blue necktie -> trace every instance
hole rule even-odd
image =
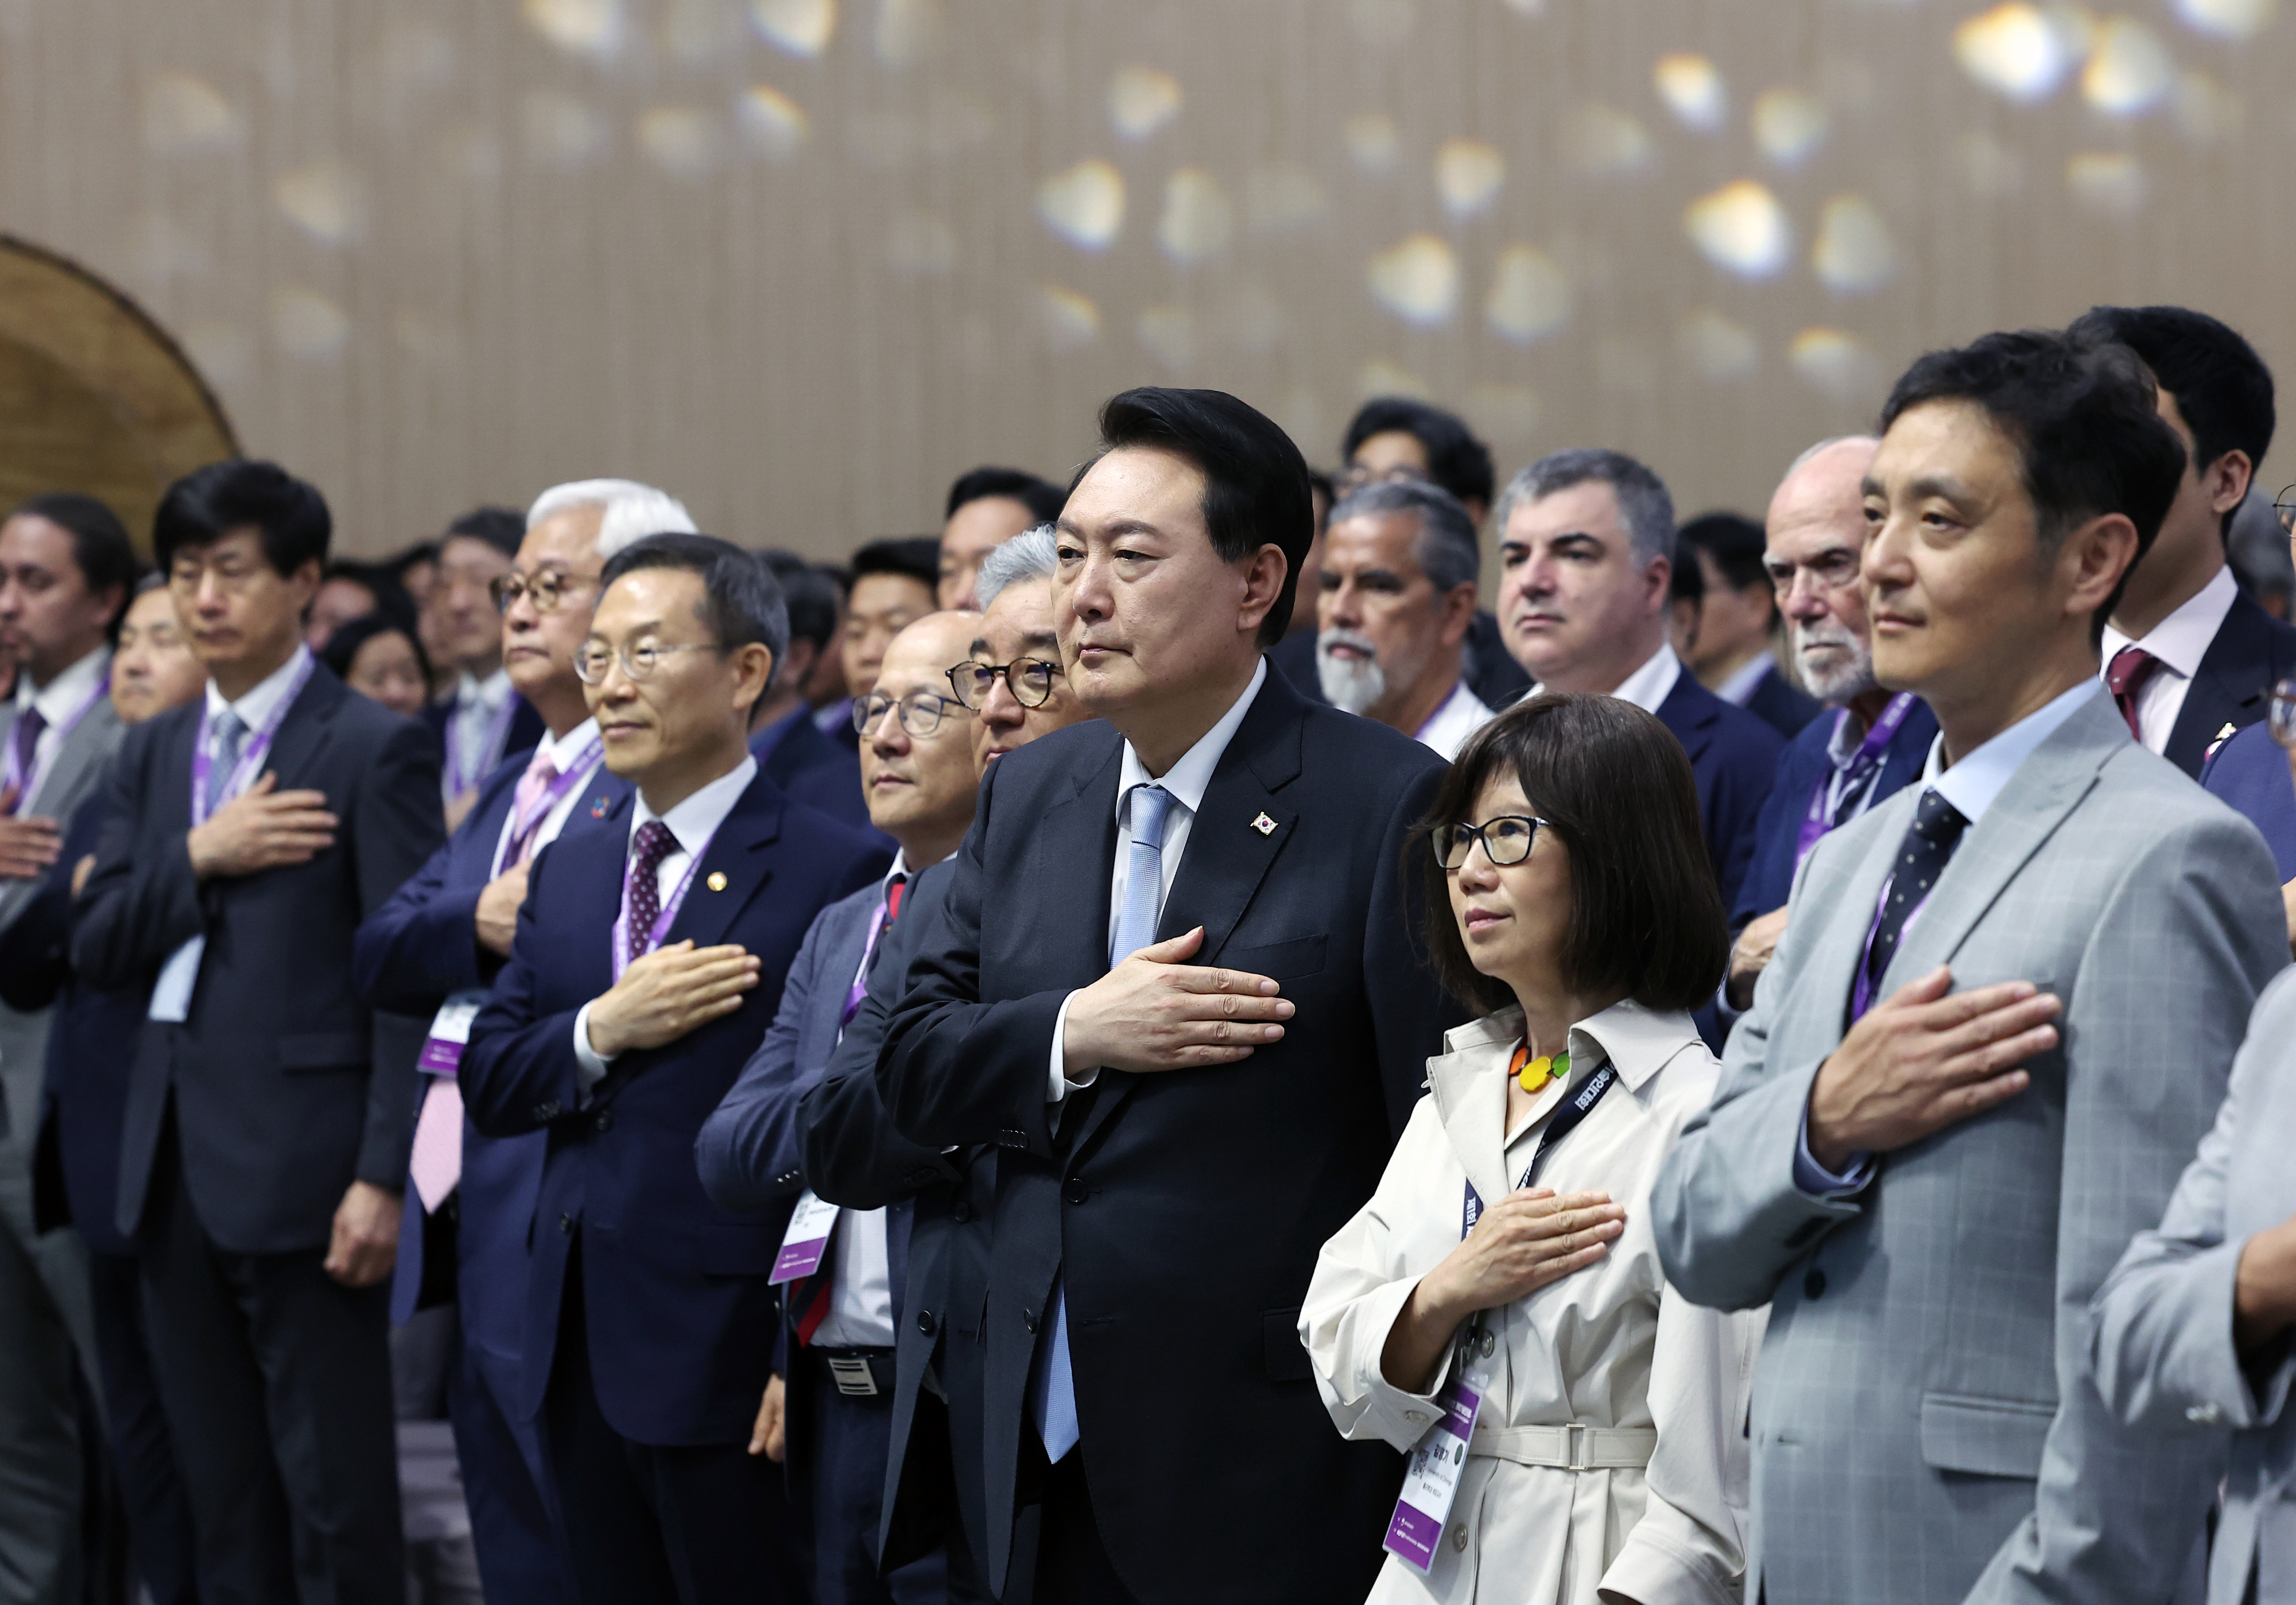
[[[1125,892],[1111,949],[1111,967],[1154,941],[1162,891],[1162,842],[1172,797],[1161,786],[1137,785],[1129,795],[1131,835]],[[1048,1462],[1056,1463],[1075,1448],[1080,1438],[1066,1323],[1064,1292],[1056,1282],[1052,1301],[1051,1323],[1037,1372],[1032,1404]]]

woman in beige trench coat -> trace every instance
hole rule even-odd
[[[1431,878],[1430,936],[1439,970],[1485,1017],[1452,1032],[1374,1197],[1323,1249],[1300,1322],[1326,1405],[1343,1433],[1408,1450],[1426,1440],[1455,1380],[1471,1372],[1485,1384],[1458,1484],[1424,1568],[1391,1553],[1371,1599],[1492,1605],[1722,1605],[1741,1600],[1748,1464],[1742,1424],[1762,1315],[1727,1315],[1689,1306],[1664,1282],[1645,1216],[1648,1187],[1682,1123],[1709,1101],[1718,1073],[1686,1011],[1713,994],[1727,954],[1723,920],[1702,839],[1691,771],[1673,737],[1639,708],[1609,698],[1541,696],[1498,716],[1464,750],[1430,818],[1440,879]]]

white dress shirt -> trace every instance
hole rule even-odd
[[[1106,939],[1112,944],[1125,900],[1131,843],[1129,805],[1134,789],[1157,783],[1171,795],[1160,846],[1161,886],[1157,901],[1160,913],[1182,862],[1193,819],[1224,752],[1248,713],[1267,677],[1267,660],[1263,655],[1248,686],[1223,717],[1161,776],[1151,776],[1128,740],[1124,743],[1116,804],[1118,824]],[[1098,1074],[1096,1066],[1072,1080],[1065,1071],[1063,1044],[1067,1011],[1076,994],[1070,994],[1059,1012],[1052,1036],[1048,1101],[1058,1103],[1073,1090],[1090,1085]]]
[[[1673,690],[1681,674],[1681,663],[1670,645],[1662,642],[1656,652],[1609,693],[1654,716]],[[1546,689],[1543,684],[1534,684],[1524,697],[1538,695]]]
[[[2135,700],[2143,745],[2158,755],[2165,750],[2194,676],[2238,594],[2238,585],[2227,564],[2202,588],[2159,623],[2141,640],[2133,641],[2108,624],[2103,632],[2100,671],[2102,676],[2120,651],[2134,644],[2158,659],[2158,665],[2137,691]]]
[[[498,732],[507,732],[501,715],[515,693],[506,669],[499,667],[482,682],[465,670],[461,676],[446,725],[446,745],[453,761],[447,766],[450,774],[459,774],[469,787],[475,787],[504,756],[495,742]]]
[[[746,754],[739,765],[658,816],[645,802],[642,791],[633,800],[629,846],[626,847],[626,878],[636,831],[658,817],[676,840],[677,848],[664,856],[656,872],[659,904],[665,910],[697,853],[705,849],[758,772],[755,758]],[[578,1065],[578,1077],[585,1095],[607,1074],[612,1060],[593,1048],[587,1028],[592,1002],[578,1011],[572,1028]],[[635,949],[644,942],[650,933],[632,930],[629,935]]]
[[[18,720],[35,708],[45,723],[29,757],[27,778],[45,769],[70,732],[70,722],[86,704],[111,666],[112,652],[108,645],[91,651],[55,676],[48,684],[35,689],[29,670],[20,676],[13,700]],[[20,814],[32,800],[29,795],[19,799]]]
[[[1478,699],[1463,678],[1415,734],[1415,739],[1441,755],[1447,761],[1454,760],[1469,738],[1493,717],[1493,710]]]
[[[810,1343],[816,1348],[891,1347],[897,1341],[892,1306],[885,1208],[868,1210],[842,1209],[837,1219],[829,1306]],[[880,886],[881,902],[897,878],[909,876],[905,850],[899,851]],[[865,974],[869,955],[865,955],[862,974]],[[835,981],[837,977],[824,977],[824,983]]]
[[[590,777],[603,763],[602,749],[583,771],[582,778],[570,785],[546,813],[535,834],[531,856],[537,856],[561,834],[569,818],[588,788]],[[586,719],[557,739],[545,736],[538,750],[547,751],[562,776],[577,759],[586,745],[599,738],[595,718]],[[517,822],[515,802],[505,815],[496,848],[495,863],[502,864]]]

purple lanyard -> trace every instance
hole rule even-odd
[[[685,872],[646,936],[644,947],[633,952],[629,917],[631,881],[627,855],[619,909],[611,934],[611,957],[613,979],[618,984],[635,959],[658,948],[673,925],[700,865],[714,837],[714,831],[693,846]]]
[[[299,665],[260,730],[253,733],[224,784],[225,800],[240,796],[258,775],[284,718],[312,676],[316,659],[299,647]],[[208,782],[211,774],[211,715],[204,702],[192,765],[192,818],[195,827],[209,818]]]
[[[57,736],[46,761],[37,760],[18,745],[12,725],[4,757],[0,756],[0,794],[13,790],[13,810],[20,814],[28,807],[53,761],[78,724],[92,711],[95,705],[108,696],[111,679],[108,668],[92,692],[62,722],[51,725],[41,734],[53,733]]]
[[[459,798],[483,779],[491,764],[491,757],[499,752],[514,714],[515,695],[513,692],[490,723],[476,774],[464,774],[456,734],[455,715],[459,714],[459,708],[449,717],[446,778],[448,799]]]
[[[1835,807],[1827,807],[1833,774],[1822,775],[1815,786],[1798,837],[1795,864],[1796,872],[1820,839],[1842,822],[1838,814],[1854,804],[1872,783],[1891,743],[1918,700],[1913,692],[1900,692],[1894,696],[1840,773],[1841,788]],[[1846,707],[1837,713],[1835,729],[1836,739],[1851,714]]]
[[[889,915],[891,899],[890,895],[879,904],[872,920],[860,963],[854,979],[849,987],[840,1016],[840,1037],[854,1018],[865,996],[871,961]]]
[[[514,817],[497,850],[491,873],[498,877],[505,868],[523,862],[542,825],[560,801],[592,773],[603,752],[603,737],[594,736],[545,790],[529,814]]]

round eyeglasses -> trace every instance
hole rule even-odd
[[[878,693],[853,700],[852,719],[856,733],[865,737],[880,725],[889,710],[896,710],[900,727],[911,736],[921,739],[934,735],[953,709],[964,710],[962,703],[925,692],[914,692],[896,701]]]
[[[1062,665],[1040,659],[1021,659],[1000,666],[968,660],[947,670],[947,676],[959,702],[976,712],[983,707],[1001,676],[1014,700],[1026,708],[1039,708],[1049,700],[1055,677],[1064,674]]]
[[[1538,829],[1549,823],[1535,816],[1497,816],[1480,825],[1461,823],[1437,826],[1431,836],[1437,860],[1447,872],[1463,868],[1476,843],[1481,842],[1488,862],[1501,868],[1523,863],[1530,854]]]
[[[617,657],[626,677],[633,683],[642,683],[653,676],[668,655],[681,652],[720,651],[716,643],[661,644],[646,641],[634,646],[627,643],[617,651],[594,640],[577,649],[572,659],[577,676],[586,684],[601,684]]]
[[[2296,751],[2296,677],[2280,680],[2274,687],[2269,697],[2267,717],[2270,733],[2276,742],[2284,749]]]
[[[522,597],[531,602],[537,613],[555,613],[570,594],[595,586],[596,580],[545,569],[529,577],[513,572],[496,577],[488,584],[488,593],[497,613],[505,613]]]

